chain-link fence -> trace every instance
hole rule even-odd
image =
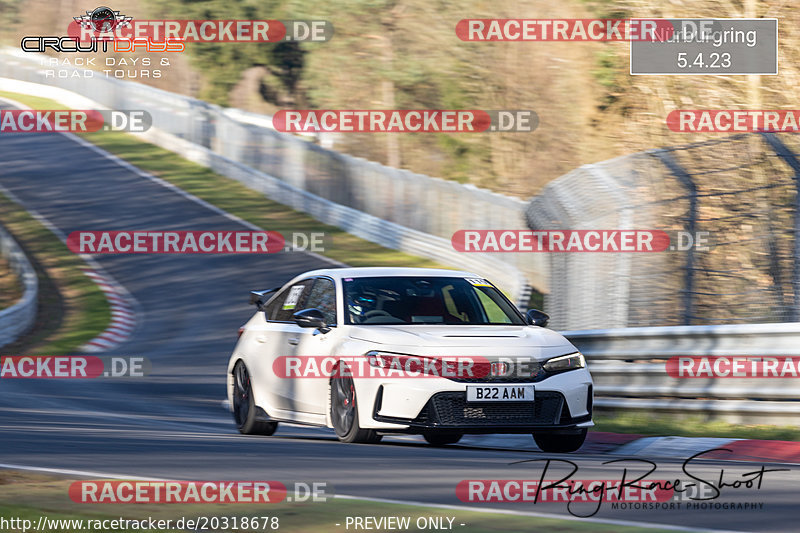
[[[552,314],[555,327],[572,329],[662,325],[745,323],[797,321],[800,302],[798,195],[800,140],[794,134],[741,134],[711,141],[640,153],[593,165],[587,165],[551,183],[526,209],[529,226],[535,229],[651,229],[667,231],[671,238],[670,250],[662,252],[640,253],[564,253],[551,255],[551,290],[546,299],[546,307]]]

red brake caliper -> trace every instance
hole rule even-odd
[[[343,403],[344,406],[348,406],[350,403],[350,398],[344,398]],[[351,396],[354,395],[354,387],[355,386],[351,385]]]

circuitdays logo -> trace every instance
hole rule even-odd
[[[167,38],[160,40],[145,36],[131,40],[127,38],[119,38],[114,34],[125,28],[131,28],[133,18],[122,14],[104,5],[77,17],[73,17],[66,36],[26,36],[22,38],[20,45],[23,52],[44,52],[48,49],[58,52],[65,52],[70,53],[107,51],[120,52],[134,52],[138,47],[150,52],[181,52],[185,51],[185,45],[180,40]]]
[[[86,14],[79,17],[72,17],[82,28],[89,29],[97,33],[110,33],[117,27],[122,27],[129,26],[132,17],[121,15],[119,11],[114,11],[109,8],[104,6],[100,6],[92,11],[86,11]]]
[[[21,39],[20,45],[23,52],[39,53],[47,51],[72,54],[98,52],[130,53],[134,52],[167,53],[184,52],[186,42],[223,42],[268,43],[288,41],[303,42],[326,42],[333,37],[333,24],[324,20],[138,20],[106,6],[101,6],[73,18],[67,26],[66,35],[28,35]],[[169,56],[159,58],[115,56],[104,58],[102,73],[109,79],[161,78],[163,74],[161,67],[171,67]],[[42,59],[42,64],[48,67],[99,67],[95,57],[72,56],[72,58],[48,57]],[[90,78],[100,71],[91,68],[73,69],[52,69],[44,70],[46,78]]]
[[[186,42],[240,42],[255,43],[288,41],[309,42],[325,42],[331,39],[334,31],[331,22],[324,20],[246,20],[242,19],[214,20],[136,20],[104,5],[74,18],[67,27],[67,35],[57,36],[24,36],[21,41],[21,49],[26,52],[44,52],[48,49],[58,52],[133,52],[141,49],[150,52],[184,52]]]

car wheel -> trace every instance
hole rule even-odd
[[[331,393],[330,414],[333,427],[340,441],[348,443],[376,443],[383,438],[373,430],[360,428],[358,416],[356,391],[352,377],[347,376],[347,371],[336,372],[338,376],[331,379],[330,386]]]
[[[428,443],[433,446],[441,446],[458,443],[464,434],[460,433],[446,433],[436,432],[434,433],[424,433],[423,436]]]
[[[242,361],[238,361],[234,368],[233,375],[234,379],[233,394],[233,416],[240,433],[244,434],[273,435],[278,427],[278,422],[260,421],[256,419],[256,409],[254,399],[252,393],[252,387],[250,377],[246,367]]]
[[[537,445],[542,451],[550,453],[565,453],[577,451],[584,443],[587,433],[587,429],[583,427],[580,431],[567,433],[565,432],[533,433],[533,437]]]

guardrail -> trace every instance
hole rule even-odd
[[[392,249],[396,249],[445,264],[481,274],[497,282],[499,286],[512,295],[519,307],[526,308],[530,294],[530,288],[524,274],[511,265],[493,257],[481,254],[464,254],[454,250],[449,240],[388,221],[350,207],[330,201],[217,153],[212,150],[177,137],[166,132],[153,128],[142,136],[148,140],[181,155],[189,160],[208,167],[219,173],[235,180],[275,201],[311,215],[316,219],[327,224],[341,228],[356,236]],[[364,161],[365,165],[380,167],[377,163]]]
[[[562,332],[585,356],[595,382],[595,405],[602,410],[653,411],[693,414],[735,422],[788,425],[800,424],[800,377],[774,378],[673,378],[666,373],[666,359],[679,356],[800,356],[800,323],[626,328],[605,330],[569,331]]]
[[[10,307],[0,311],[0,348],[13,342],[29,329],[35,323],[38,301],[38,278],[32,266],[22,250],[13,238],[4,228],[0,226],[0,253],[8,262],[11,269],[23,285],[23,296],[17,303]]]
[[[498,228],[525,229],[523,200],[470,186],[389,167],[327,149],[314,143],[272,129],[269,117],[223,108],[182,95],[72,67],[58,68],[73,75],[62,78],[49,76],[41,66],[39,54],[26,54],[11,48],[0,49],[0,75],[4,89],[13,91],[14,84],[29,82],[24,92],[31,94],[30,83],[49,89],[39,95],[52,98],[72,107],[78,104],[117,109],[146,109],[153,117],[153,126],[145,138],[241,182],[270,198],[311,214],[323,222],[338,226],[361,237],[387,247],[418,255],[491,278],[525,308],[531,285],[543,291],[547,288],[546,262],[535,254],[504,253],[496,254],[461,253],[453,249],[450,239],[456,230]]]

